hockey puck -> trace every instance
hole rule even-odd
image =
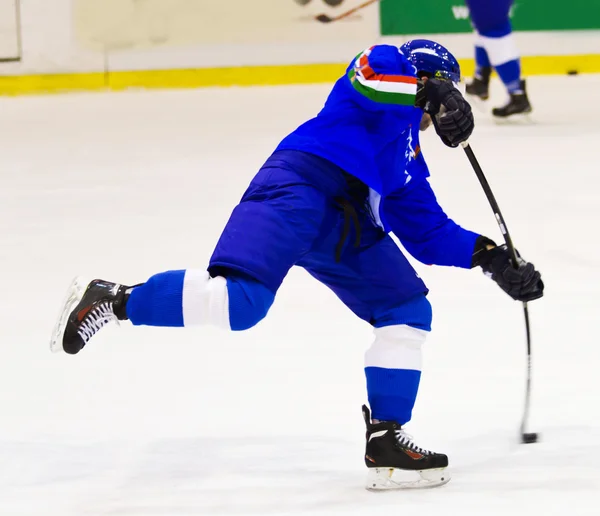
[[[527,444],[535,443],[538,442],[538,433],[525,433],[521,435],[522,439],[522,443]]]

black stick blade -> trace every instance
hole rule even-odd
[[[322,23],[330,23],[335,20],[329,16],[325,14],[321,14],[317,16],[316,15],[316,20]]]
[[[538,433],[524,433],[521,435],[522,443],[525,444],[537,443],[539,439],[539,437]]]

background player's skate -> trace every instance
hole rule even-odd
[[[365,487],[370,490],[385,490],[436,487],[448,483],[451,478],[447,469],[448,465],[448,459],[446,455],[429,451],[417,446],[397,422],[386,422],[371,421],[371,414],[367,407],[363,406],[363,416],[367,427],[365,459],[365,463],[369,471]]]
[[[467,85],[466,92],[473,98],[484,100],[489,98],[490,77],[492,70],[496,72],[509,96],[509,101],[502,106],[492,109],[492,115],[496,118],[505,118],[530,113],[532,109],[527,94],[522,74],[520,54],[512,29],[510,17],[511,11],[514,7],[514,0],[498,0],[491,3],[484,0],[466,0],[475,32],[475,74],[471,83]]]
[[[526,89],[526,84],[525,80],[520,80],[520,89],[517,91],[509,93],[509,99],[507,103],[501,107],[495,108],[492,111],[493,116],[497,118],[505,118],[517,115],[526,115],[532,112],[532,107],[529,101]]]

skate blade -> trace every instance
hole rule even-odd
[[[469,103],[474,109],[477,113],[482,114],[487,114],[489,111],[489,104],[488,102],[489,98],[483,99],[476,95],[471,95],[467,94]]]
[[[449,471],[445,468],[422,470],[402,470],[394,468],[373,468],[369,470],[366,483],[366,489],[372,491],[400,490],[407,489],[420,489],[437,487],[448,483],[451,479]]]
[[[492,114],[492,118],[496,125],[513,125],[517,126],[524,125],[522,126],[532,125],[536,124],[535,120],[532,116],[532,111],[525,113],[521,113],[515,114],[505,117],[499,117]]]
[[[81,300],[85,292],[86,283],[81,278],[77,277],[72,282],[68,290],[64,301],[62,310],[53,331],[50,343],[50,348],[51,352],[56,353],[64,352],[62,342],[68,319],[71,313]]]

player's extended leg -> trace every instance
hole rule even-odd
[[[363,411],[367,427],[365,462],[369,470],[367,488],[375,490],[438,486],[450,480],[447,470],[448,460],[445,455],[431,452],[417,446],[402,428],[410,419],[420,383],[422,363],[422,348],[430,328],[432,316],[431,307],[426,298],[427,289],[395,243],[371,222],[367,213],[358,214],[361,228],[360,245],[356,250],[348,243],[338,263],[331,250],[339,234],[339,230],[304,257],[298,265],[305,267],[309,273],[326,285],[358,316],[374,326],[375,340],[365,354],[365,372],[369,403],[372,413],[364,406]]]
[[[105,324],[114,320],[129,320],[135,325],[178,327],[194,325],[209,324],[232,330],[242,330],[252,327],[264,317],[273,302],[276,292],[289,269],[311,246],[320,233],[327,196],[304,179],[288,169],[265,165],[254,179],[238,206],[234,210],[211,259],[208,272],[203,270],[174,270],[156,274],[143,284],[130,287],[97,279],[86,286],[78,280],[73,283],[52,337],[51,350],[77,354]]]
[[[532,112],[526,90],[526,83],[521,77],[521,70],[520,55],[513,34],[509,14],[513,4],[513,0],[498,0],[491,3],[484,0],[467,0],[472,20],[477,32],[476,47],[476,56],[477,68],[474,81],[467,87],[467,93],[477,95],[482,99],[487,93],[487,87],[493,66],[509,93],[509,101],[505,106],[493,109],[493,115],[502,118],[517,114]],[[486,56],[489,63],[486,68]]]

